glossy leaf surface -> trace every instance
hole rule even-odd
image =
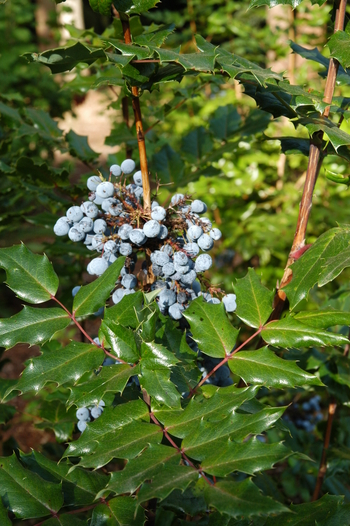
[[[100,526],[104,525],[113,526],[143,526],[145,522],[145,512],[142,507],[137,507],[135,499],[125,496],[112,499],[108,501],[108,504],[100,504],[94,508],[90,524],[90,526]]]
[[[112,307],[106,309],[104,319],[107,320],[111,320],[122,325],[126,327],[130,327],[136,329],[140,323],[139,318],[143,305],[143,295],[141,291],[124,296],[122,300],[117,304]]]
[[[250,268],[247,275],[243,278],[236,281],[235,287],[235,291],[237,298],[237,307],[235,314],[243,321],[252,327],[259,328],[267,321],[272,311],[272,305],[274,294],[274,292],[269,290],[261,284],[259,279],[254,270]]]

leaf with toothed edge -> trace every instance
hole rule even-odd
[[[113,526],[144,526],[145,522],[145,511],[142,507],[138,506],[136,500],[132,497],[123,496],[115,498],[108,501],[108,504],[99,504],[94,508],[91,519],[90,526],[100,526],[104,525]]]
[[[50,300],[57,292],[59,281],[51,263],[45,255],[42,256],[34,254],[23,244],[0,249],[0,267],[5,269],[7,277],[7,284],[15,293],[19,298],[33,304],[38,304]]]
[[[237,299],[237,307],[235,313],[239,318],[249,325],[255,328],[261,327],[268,319],[272,311],[272,306],[274,294],[274,291],[270,291],[262,285],[253,268],[249,268],[248,273],[244,278],[236,280],[236,283],[234,288]]]

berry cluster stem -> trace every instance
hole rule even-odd
[[[140,166],[142,175],[143,193],[143,198],[144,208],[150,210],[151,208],[151,193],[148,169],[146,150],[145,137],[143,128],[142,117],[139,98],[139,89],[134,85],[131,89],[132,93],[132,103],[135,119],[135,124],[138,143],[140,162]],[[125,43],[129,45],[132,43],[129,19],[128,15],[120,12],[120,19],[122,24]]]

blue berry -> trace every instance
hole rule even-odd
[[[125,243],[125,242],[120,244],[119,249],[120,254],[124,256],[130,256],[132,253],[132,245],[129,243]]]
[[[122,286],[126,288],[127,289],[133,289],[136,285],[137,287],[137,279],[135,275],[131,274],[127,274],[122,278],[121,282]]]
[[[114,187],[113,183],[109,182],[105,181],[107,182],[101,182],[96,189],[96,196],[105,199],[113,196],[114,194]]]
[[[161,221],[165,219],[166,215],[166,211],[163,207],[159,206],[157,206],[153,208],[151,214],[152,219],[159,221]]]
[[[236,295],[234,294],[229,294],[225,296],[224,296],[222,300],[223,303],[227,312],[234,312],[237,306],[236,301]]]
[[[89,274],[94,275],[102,275],[108,267],[108,262],[103,258],[95,258],[90,261],[90,262],[87,267],[87,270]]]
[[[171,203],[173,206],[176,205],[186,197],[184,195],[179,193],[180,194],[177,194],[173,195],[171,199]]]
[[[134,173],[133,178],[135,184],[141,187],[142,185],[142,172],[140,171],[138,171]]]
[[[191,211],[199,214],[204,213],[207,211],[207,207],[205,203],[199,200],[194,200],[191,205]]]
[[[80,290],[81,286],[75,286],[72,290],[72,296],[75,297],[79,290]]]
[[[59,218],[54,226],[53,230],[56,235],[58,236],[62,236],[67,235],[71,227],[70,226],[71,223],[67,217],[63,217]]]
[[[78,242],[83,240],[84,238],[85,240],[85,233],[80,231],[77,227],[72,227],[69,229],[68,236],[73,242]]]
[[[188,265],[189,261],[188,257],[187,256],[184,252],[179,251],[174,254],[174,259],[173,257],[175,267],[177,266],[175,265],[184,266]]]
[[[190,257],[195,257],[199,254],[200,250],[200,249],[197,243],[191,242],[193,243],[189,243],[185,244],[183,248]]]
[[[121,175],[122,171],[121,167],[119,165],[115,164],[114,164],[110,166],[110,174],[111,174],[116,177],[119,177]]]
[[[198,239],[203,234],[203,230],[200,226],[196,225],[191,225],[193,226],[190,226],[187,232],[187,236],[190,241],[194,241]]]
[[[88,409],[89,408],[83,407],[79,408],[78,408],[76,412],[76,418],[77,416],[78,420],[85,421],[89,421],[90,419],[90,413]]]
[[[81,206],[72,206],[67,210],[66,215],[69,220],[73,222],[77,222],[81,220],[83,217],[83,213],[80,207]]]
[[[188,285],[192,285],[192,284],[195,280],[197,276],[196,272],[194,270],[190,270],[188,273],[184,274],[180,277],[180,280],[183,284]]]
[[[196,272],[203,272],[209,269],[212,265],[212,259],[210,255],[208,254],[202,254],[197,257],[195,264],[195,268]]]
[[[130,224],[123,224],[118,230],[118,236],[124,241],[128,240],[129,238],[130,233],[132,232],[133,228]]]
[[[137,245],[141,245],[146,242],[146,237],[142,229],[134,229],[130,232],[129,237],[130,241],[135,244]]]
[[[218,228],[214,228],[209,231],[209,233],[210,237],[214,240],[218,240],[222,237],[222,233],[221,232]]]
[[[102,234],[106,231],[107,225],[106,221],[102,219],[97,219],[94,221],[93,228],[94,232],[97,234]]]
[[[82,203],[82,204],[80,207],[83,213],[85,213],[86,216],[92,219],[94,219],[98,216],[99,212],[97,205],[89,201],[86,202]]]
[[[96,175],[88,178],[87,182],[87,186],[89,190],[94,192],[99,184],[101,183],[101,179],[97,176]]]
[[[148,238],[156,238],[160,232],[160,225],[158,221],[152,219],[144,224],[143,229],[143,230],[145,234]]]
[[[213,246],[213,239],[207,234],[202,234],[198,240],[197,242],[199,247],[204,251],[206,251],[210,250]]]
[[[127,175],[132,173],[135,169],[136,165],[134,161],[131,159],[125,159],[121,164],[121,169],[123,173]]]
[[[182,313],[184,309],[184,307],[178,303],[174,303],[174,304],[170,306],[168,312],[171,317],[176,320],[178,320],[182,318]]]

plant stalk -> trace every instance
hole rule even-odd
[[[139,99],[139,91],[136,86],[132,86],[131,90],[132,92],[132,103],[135,119],[135,124],[138,143],[143,189],[143,201],[145,210],[151,210],[151,193],[148,169],[145,140],[144,132],[143,128],[142,117]],[[120,18],[122,25],[125,43],[129,45],[132,43],[129,18],[125,13],[120,13]]]
[[[296,259],[294,255],[297,251],[304,247],[307,227],[311,210],[313,193],[324,155],[322,149],[323,131],[318,131],[311,137],[309,159],[305,182],[300,206],[296,230],[292,246],[280,285],[274,300],[274,311],[270,319],[272,320],[279,319],[284,307],[286,299],[286,295],[282,289],[292,280],[292,271],[290,267]],[[329,65],[324,93],[323,101],[329,104],[323,112],[322,117],[328,117],[330,112],[330,105],[333,98],[339,64],[339,62],[335,59],[331,57]],[[335,21],[334,32],[343,30],[344,26],[347,0],[335,0],[334,4],[335,10]]]

